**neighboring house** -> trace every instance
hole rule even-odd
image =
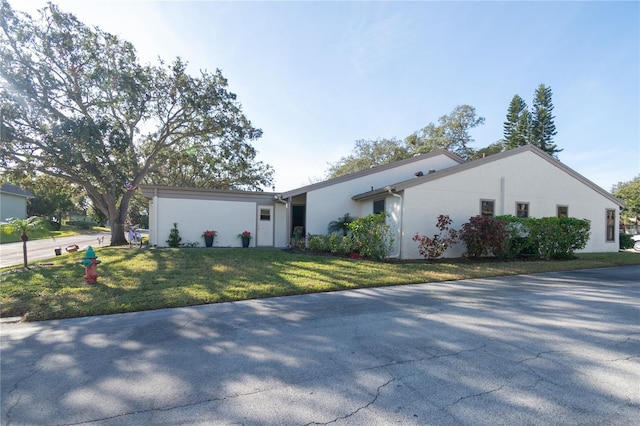
[[[27,200],[30,198],[35,198],[34,194],[19,187],[19,186],[8,183],[4,183],[0,188],[0,221],[4,221],[9,218],[16,218],[23,219],[27,218]]]
[[[172,223],[177,222],[183,240],[198,241],[205,228],[218,231],[216,246],[241,246],[237,234],[247,229],[253,234],[252,246],[284,247],[289,245],[295,227],[303,227],[305,234],[326,234],[328,223],[348,213],[355,217],[383,211],[388,213],[395,241],[393,256],[405,259],[419,258],[418,245],[412,238],[417,233],[430,236],[438,232],[435,226],[439,214],[449,215],[454,222],[452,226],[457,229],[475,215],[511,215],[532,217],[567,216],[591,221],[591,237],[583,252],[618,251],[619,210],[625,207],[621,201],[562,163],[532,145],[522,147],[466,163],[459,157],[444,150],[440,150],[281,193],[246,192],[141,186],[143,194],[150,199],[150,237],[152,245],[165,246]],[[459,256],[466,250],[461,243],[449,248],[445,256]]]

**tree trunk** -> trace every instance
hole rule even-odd
[[[114,219],[116,220],[111,220],[111,246],[116,246],[125,245],[129,244],[125,237],[124,222],[119,218]]]

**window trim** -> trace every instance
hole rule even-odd
[[[569,217],[569,206],[567,205],[558,204],[557,206],[556,204],[556,217],[560,218],[563,217]],[[566,210],[566,216],[560,216],[559,208],[565,208]]]
[[[372,208],[373,214],[384,213],[386,213],[386,200],[385,198],[381,198],[383,199],[373,200],[372,204]],[[376,204],[378,203],[382,203],[382,210],[380,210],[376,211]]]
[[[528,202],[517,201],[515,204],[516,204],[515,211],[515,216],[521,218],[528,218],[530,214],[530,203]],[[525,216],[520,216],[519,213],[520,212],[519,207],[521,205],[527,206],[525,210],[526,214]]]
[[[605,243],[616,243],[616,209],[605,209]],[[610,211],[612,214],[612,222],[610,225],[610,219],[609,215]],[[611,238],[608,237],[611,235]]]
[[[480,199],[480,216],[483,217],[495,217],[495,199]],[[491,213],[490,215],[486,215],[484,214],[483,205],[485,203],[491,203]]]

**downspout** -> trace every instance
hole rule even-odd
[[[505,192],[506,184],[505,177],[501,177],[500,186],[501,184],[500,193],[500,215],[504,215],[505,207]]]
[[[391,257],[401,259],[402,239],[402,228],[403,206],[403,197],[398,194],[393,192],[393,188],[387,187],[388,191],[391,196],[396,197],[400,199],[400,209],[398,219],[399,217],[399,230],[398,247],[398,251],[396,255],[390,256]]]

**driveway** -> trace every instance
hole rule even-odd
[[[412,285],[237,302],[185,308],[27,324],[3,324],[0,332],[2,425],[392,425],[468,425],[525,424],[636,425],[640,412],[640,266]]]

